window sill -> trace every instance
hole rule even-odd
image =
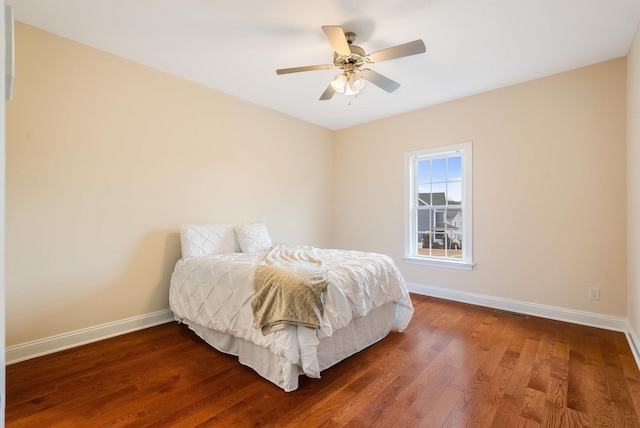
[[[472,270],[474,265],[475,264],[463,261],[445,260],[429,258],[417,257],[403,257],[403,262],[410,264],[415,264],[438,267],[442,267],[458,269],[465,270]]]

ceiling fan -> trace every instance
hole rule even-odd
[[[276,70],[277,75],[308,71],[332,69],[336,68],[343,69],[341,73],[334,78],[319,99],[324,100],[330,100],[336,92],[348,95],[355,95],[365,86],[365,80],[370,82],[384,90],[390,93],[399,88],[400,84],[368,68],[360,68],[365,64],[370,64],[427,52],[423,41],[419,39],[414,41],[368,54],[360,47],[352,44],[356,38],[356,34],[352,32],[345,32],[341,26],[322,26],[322,29],[335,50],[332,64],[307,66],[281,69]]]

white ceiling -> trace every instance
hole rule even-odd
[[[110,53],[313,123],[335,130],[626,55],[640,19],[640,0],[408,0],[393,2],[386,0],[352,1],[282,0],[6,0],[14,9],[17,20]],[[333,50],[321,29],[321,25],[338,25],[359,35],[355,43],[368,53],[418,39],[424,39],[428,53],[370,65],[372,69],[402,84],[398,90],[389,94],[369,83],[355,99],[337,94],[329,101],[317,100],[338,70],[325,70],[277,76],[275,69],[331,63]]]

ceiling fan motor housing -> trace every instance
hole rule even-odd
[[[334,65],[337,67],[344,68],[345,65],[354,67],[359,67],[365,63],[365,51],[360,47],[352,44],[356,38],[356,34],[351,32],[346,32],[345,37],[350,48],[351,54],[347,56],[343,55],[340,55],[336,52],[334,52]]]

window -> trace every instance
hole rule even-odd
[[[405,262],[472,269],[472,185],[471,180],[472,144],[466,143],[408,153],[405,154],[407,191],[406,193]]]

